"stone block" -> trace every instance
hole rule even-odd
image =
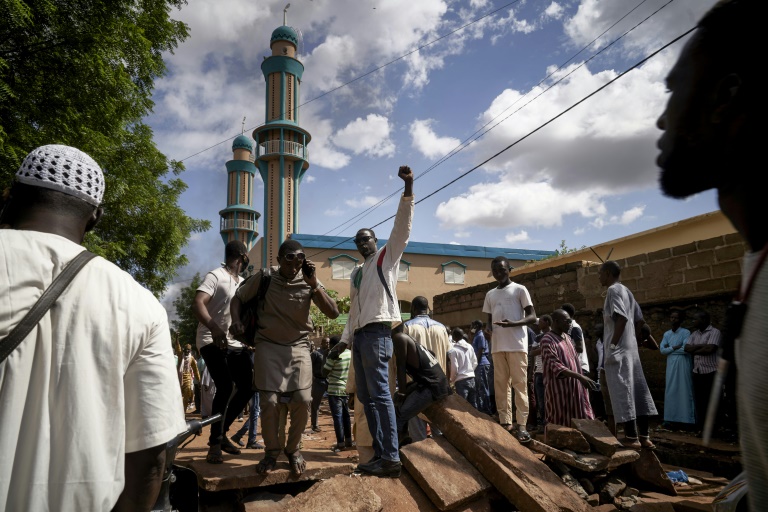
[[[742,258],[744,254],[743,247],[738,245],[731,245],[729,246],[725,246],[719,247],[715,249],[715,256],[718,262],[721,262],[733,260],[738,260]]]
[[[640,453],[634,450],[630,450],[621,448],[623,449],[618,451],[611,457],[607,467],[608,470],[611,471],[622,465],[630,463],[637,461],[640,457]]]
[[[336,512],[340,511],[361,512],[378,512],[383,510],[382,501],[378,494],[371,488],[366,479],[350,476],[341,475],[322,481],[289,501],[280,509],[276,507],[272,510],[280,510],[295,512]]]
[[[464,455],[492,485],[516,507],[527,512],[587,512],[587,505],[579,496],[561,482],[557,475],[527,448],[519,443],[500,425],[478,411],[465,400],[453,394],[431,405],[423,412],[429,422],[437,426],[448,441]]]
[[[639,503],[635,505],[630,508],[630,512],[675,512],[674,506],[670,503],[659,502],[661,503]]]
[[[550,423],[546,425],[545,436],[545,442],[551,446],[560,449],[570,449],[576,452],[583,453],[589,453],[591,449],[590,445],[583,435],[576,429],[565,426]]]
[[[569,473],[567,473],[561,476],[562,481],[571,489],[583,499],[585,500],[588,498],[588,494],[575,477]]]
[[[677,502],[673,503],[673,507],[675,512],[712,512],[712,507],[711,502],[707,503],[703,503],[698,501],[690,500],[682,500]]]
[[[597,493],[593,493],[588,496],[587,501],[588,504],[594,507],[599,505],[599,496]]]
[[[658,458],[652,450],[642,449],[640,453],[639,459],[630,464],[630,470],[633,477],[644,484],[651,487],[651,490],[655,490],[673,496],[677,496],[677,492],[674,485],[665,472]]]
[[[588,441],[597,452],[603,455],[610,457],[619,450],[623,448],[616,437],[613,435],[605,424],[599,420],[579,419],[572,419],[572,426],[583,434]]]
[[[621,494],[627,486],[626,482],[615,476],[611,476],[603,484],[599,492],[600,498],[600,502],[604,504],[607,503],[614,503],[615,498],[621,495]]]
[[[533,440],[526,445],[531,449],[563,463],[567,465],[586,472],[594,472],[607,468],[610,458],[597,454],[581,455],[571,451],[562,451],[535,440]]]
[[[401,449],[401,455],[404,466],[425,493],[440,511],[453,509],[474,499],[491,488],[490,483],[468,462],[465,457],[442,436],[437,437],[408,445]]]

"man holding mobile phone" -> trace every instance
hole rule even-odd
[[[253,341],[254,358],[253,387],[258,390],[261,410],[262,430],[266,454],[255,469],[260,475],[274,469],[281,450],[288,456],[291,472],[296,476],[302,474],[307,466],[299,450],[302,433],[307,425],[311,403],[312,369],[309,334],[313,332],[313,324],[310,314],[310,307],[313,302],[327,318],[336,319],[339,314],[338,307],[317,279],[314,263],[306,258],[303,246],[297,241],[289,239],[282,243],[278,251],[278,267],[270,270],[269,286],[259,306],[259,326]],[[239,287],[230,305],[232,321],[230,332],[235,337],[244,332],[244,325],[239,321],[241,305],[257,295],[262,279],[260,270]],[[281,413],[288,413],[290,424],[284,447],[280,444],[279,427]]]

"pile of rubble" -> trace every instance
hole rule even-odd
[[[674,485],[668,477],[656,455],[651,450],[645,449],[638,451],[624,448],[600,420],[573,420],[572,428],[558,425],[547,425],[544,443],[534,440],[530,443],[529,448],[544,455],[544,462],[561,478],[564,483],[592,506],[611,504],[621,510],[627,510],[638,503],[640,488],[674,496],[678,495]]]

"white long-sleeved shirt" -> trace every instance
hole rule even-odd
[[[356,267],[351,274],[350,295],[351,304],[347,323],[340,340],[351,346],[354,331],[370,323],[382,322],[393,323],[402,322],[396,292],[399,263],[409,240],[414,210],[414,196],[401,196],[392,231],[386,243],[364,261],[363,266]]]
[[[454,343],[453,347],[448,352],[448,357],[450,361],[450,381],[453,383],[470,378],[474,378],[475,374],[474,372],[478,364],[477,358],[473,347],[463,339]]]

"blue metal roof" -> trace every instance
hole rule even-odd
[[[491,247],[419,242],[410,241],[406,247],[405,254],[439,255],[449,257],[466,257],[491,259],[497,256],[502,255],[512,260],[535,261],[541,260],[557,253],[552,251]],[[290,235],[291,239],[298,241],[306,248],[325,249],[332,249],[342,251],[352,251],[357,255],[357,250],[352,237],[343,237],[294,233]],[[386,239],[379,239],[379,245],[386,243]]]

